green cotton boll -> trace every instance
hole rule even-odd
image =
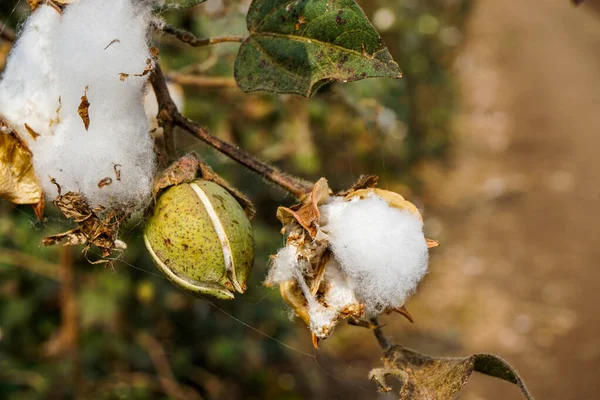
[[[153,213],[146,225],[144,239],[146,246],[158,268],[177,286],[187,291],[201,295],[209,295],[222,299],[233,299],[235,291],[242,293],[246,290],[246,282],[251,272],[254,260],[254,245],[251,224],[243,209],[231,194],[215,183],[200,179],[193,182],[174,186],[165,191],[158,200]]]

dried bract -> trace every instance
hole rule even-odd
[[[129,216],[126,212],[119,210],[107,210],[102,207],[91,209],[86,199],[81,193],[69,192],[63,195],[59,184],[51,177],[51,182],[56,185],[59,194],[53,202],[65,217],[75,222],[77,227],[66,232],[44,238],[42,243],[46,246],[54,245],[60,242],[65,246],[85,245],[83,252],[86,256],[92,245],[99,249],[102,259],[93,263],[108,263],[112,260],[105,259],[112,255],[114,251],[122,247],[117,238],[120,226]]]
[[[2,121],[0,118],[0,197],[16,204],[33,204],[40,219],[42,215],[44,203],[42,188],[34,172],[32,162],[31,152],[20,142],[15,134],[9,131],[2,133]]]

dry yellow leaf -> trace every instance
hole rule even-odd
[[[41,186],[34,172],[31,153],[25,148],[13,134],[0,133],[0,197],[17,204],[38,204],[43,201],[43,194]]]

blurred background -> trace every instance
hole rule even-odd
[[[153,38],[161,51],[161,63],[184,100],[185,114],[209,127],[213,133],[293,173],[314,180],[326,175],[334,189],[345,189],[361,174],[379,174],[381,187],[399,192],[422,208],[428,237],[438,239],[443,245],[432,251],[430,271],[407,306],[416,321],[412,325],[399,315],[384,316],[385,330],[396,342],[430,355],[459,356],[480,352],[497,353],[514,365],[538,399],[595,399],[600,357],[599,269],[600,135],[600,9],[592,1],[576,9],[568,0],[359,0],[405,73],[402,81],[379,79],[327,86],[310,100],[292,96],[241,93],[231,79],[237,44],[192,49],[166,37]],[[381,351],[369,330],[342,324],[317,352],[311,348],[309,331],[297,320],[292,320],[277,291],[262,287],[269,257],[283,244],[275,211],[278,205],[290,205],[294,200],[181,132],[177,137],[179,153],[195,151],[254,201],[259,213],[253,221],[257,252],[255,268],[247,293],[230,302],[198,300],[174,288],[158,274],[141,241],[142,219],[132,219],[121,234],[129,248],[113,269],[85,263],[78,249],[40,247],[43,237],[69,228],[54,210],[48,209],[46,220],[38,223],[30,209],[0,202],[0,399],[84,398],[89,399],[391,399],[395,396],[377,395],[366,374],[380,363]],[[248,1],[210,0],[193,10],[169,13],[165,19],[202,37],[244,33]],[[488,377],[474,376],[459,397],[468,400],[521,399],[517,387]],[[0,25],[16,31],[28,12],[26,1],[0,0]],[[11,43],[0,39],[0,69],[4,64]]]

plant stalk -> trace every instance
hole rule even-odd
[[[382,349],[383,351],[387,351],[392,345],[392,343],[388,337],[384,334],[381,326],[380,326],[377,318],[373,318],[372,317],[371,322],[375,328],[373,329],[374,333],[375,336],[379,345]]]
[[[159,27],[164,33],[171,35],[175,37],[182,42],[189,45],[193,47],[200,47],[207,46],[220,43],[241,43],[245,41],[247,37],[241,36],[227,36],[211,38],[199,38],[194,35],[190,32],[166,24]]]

